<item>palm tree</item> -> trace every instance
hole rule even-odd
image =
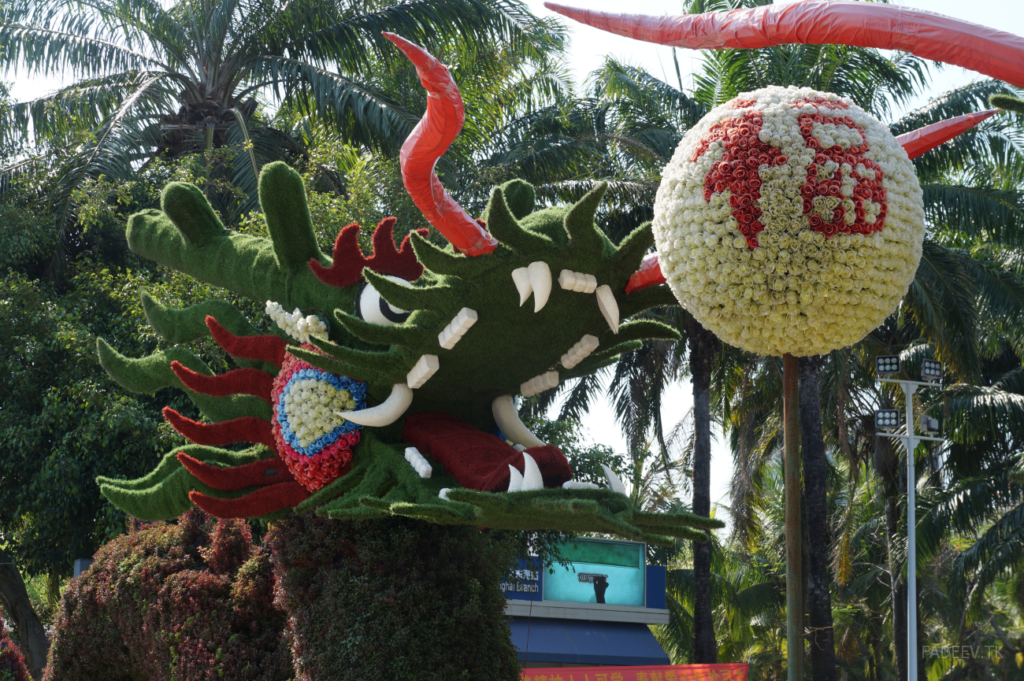
[[[30,135],[42,147],[71,146],[74,150],[46,199],[57,204],[62,234],[73,225],[75,213],[70,194],[86,178],[128,179],[143,164],[159,156],[174,156],[231,144],[243,154],[234,165],[233,183],[253,198],[259,163],[302,154],[301,143],[267,115],[266,97],[277,97],[283,106],[330,122],[350,142],[395,150],[418,119],[419,100],[405,95],[420,88],[392,89],[396,70],[411,82],[410,70],[380,34],[393,31],[457,62],[482,64],[493,73],[529,63],[537,65],[562,48],[562,29],[533,17],[520,0],[418,0],[400,3],[359,0],[300,0],[284,4],[269,0],[177,0],[169,6],[150,0],[15,0],[0,9],[0,65],[26,78],[39,73],[61,73],[74,81],[53,94],[0,111],[0,135],[7,139]],[[28,162],[24,160],[0,171],[0,175],[15,173]]]

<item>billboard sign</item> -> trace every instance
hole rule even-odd
[[[555,601],[645,607],[645,545],[641,543],[578,538],[565,543],[559,550],[562,556],[569,562],[569,566],[552,565],[541,586],[544,601]]]

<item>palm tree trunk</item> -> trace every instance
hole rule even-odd
[[[49,644],[44,628],[33,608],[22,575],[9,555],[0,548],[0,594],[6,603],[8,611],[16,627],[21,649],[25,657],[26,665],[34,679],[40,679],[46,663]]]
[[[820,371],[824,357],[804,357],[799,359],[800,416],[807,531],[807,609],[811,635],[811,668],[813,681],[836,681],[836,663],[829,583],[829,549],[831,544],[828,525],[827,490],[827,467],[820,406]]]
[[[710,388],[712,363],[719,346],[718,339],[690,316],[687,322],[687,333],[689,345],[689,362],[692,380],[694,408],[693,485],[692,512],[704,516],[710,516],[710,478],[711,444]],[[711,541],[693,542],[694,567],[694,663],[717,663],[717,646],[712,615],[711,583]]]

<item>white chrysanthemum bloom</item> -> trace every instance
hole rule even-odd
[[[680,303],[705,326],[729,344],[763,355],[816,355],[855,343],[876,327],[895,309],[914,277],[920,259],[925,226],[922,193],[911,161],[887,128],[849,100],[809,89],[771,87],[745,94],[713,110],[686,134],[665,169],[656,200],[653,227],[662,271]]]
[[[302,343],[310,343],[309,338],[314,337],[325,340],[328,338],[328,330],[323,320],[314,315],[303,316],[300,309],[296,308],[292,313],[286,312],[280,304],[273,301],[268,300],[266,304],[266,312],[282,331]]]

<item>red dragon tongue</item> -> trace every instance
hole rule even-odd
[[[434,172],[435,163],[447,150],[462,129],[465,117],[464,106],[457,86],[445,66],[420,47],[397,35],[384,32],[384,36],[398,47],[415,66],[422,85],[428,92],[427,111],[401,148],[400,161],[405,188],[426,219],[460,251],[468,256],[478,256],[492,252],[499,244],[462,207],[449,196]]]
[[[884,4],[834,0],[805,0],[800,2],[721,12],[664,17],[602,13],[545,2],[547,8],[577,21],[612,33],[659,44],[695,49],[738,48],[747,49],[789,44],[832,44],[906,51],[920,57],[960,66],[1024,88],[1024,38],[976,24],[921,10]]]

